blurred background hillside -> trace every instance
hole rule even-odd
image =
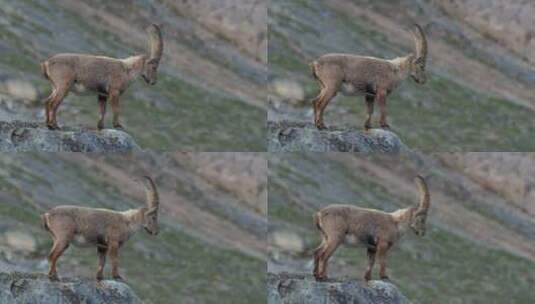
[[[312,223],[312,214],[333,202],[391,211],[418,203],[418,191],[412,180],[418,172],[427,176],[431,195],[431,204],[426,237],[418,237],[410,232],[392,250],[387,261],[387,269],[392,282],[397,285],[405,296],[415,303],[530,303],[535,297],[533,286],[535,282],[535,153],[467,153],[415,154],[403,156],[366,156],[344,153],[331,153],[281,154],[269,156],[269,186],[268,271],[274,273],[286,272],[312,275],[312,252],[320,243],[319,233]],[[330,278],[361,280],[368,261],[364,249],[341,246],[330,260],[328,274]],[[374,279],[378,278],[377,266],[373,274]]]
[[[428,82],[422,86],[408,80],[387,99],[390,124],[394,130],[409,147],[430,151],[532,151],[535,147],[532,135],[535,130],[535,52],[535,2],[523,0],[459,0],[453,1],[431,0],[320,0],[300,1],[272,0],[268,9],[269,31],[269,109],[268,120],[314,121],[310,100],[319,92],[318,84],[313,80],[308,63],[322,54],[336,52],[351,53],[386,58],[401,56],[413,51],[413,40],[408,30],[413,23],[423,25],[429,44],[428,69]],[[365,117],[364,97],[345,97],[340,95],[326,107],[326,125],[362,128]]]
[[[148,174],[154,178],[160,193],[160,233],[156,238],[140,230],[120,251],[121,271],[130,286],[146,303],[263,303],[265,299],[265,267],[266,249],[265,244],[267,201],[267,161],[258,153],[231,153],[169,154],[147,153],[130,155],[32,154],[0,154],[0,272],[18,271],[47,273],[46,257],[52,244],[50,235],[42,229],[39,214],[56,205],[68,204],[124,210],[143,206],[145,202],[143,185],[133,179]],[[92,248],[79,248],[71,246],[58,262],[59,277],[73,277],[94,278],[97,262],[96,251]],[[104,275],[110,279],[109,262]]]
[[[138,79],[120,99],[124,126],[141,147],[172,150],[223,151],[265,151],[266,83],[267,46],[266,1],[251,0],[185,1],[126,0],[122,1],[90,0],[0,0],[0,120],[44,121],[44,106],[42,101],[51,91],[49,84],[40,73],[39,63],[54,54],[64,52],[87,53],[122,58],[145,52],[147,44],[145,29],[150,23],[161,23],[165,45],[159,72],[159,83],[151,87]],[[77,96],[71,93],[59,108],[59,125],[82,125],[96,128],[98,106],[96,96]],[[107,114],[106,127],[111,127],[111,115]]]

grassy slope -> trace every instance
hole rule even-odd
[[[197,83],[192,82],[190,76],[176,76],[181,72],[179,67],[168,66],[160,70],[160,81],[154,88],[137,80],[122,98],[122,115],[125,126],[129,132],[143,148],[213,151],[263,151],[265,146],[264,133],[265,111],[241,101],[237,98],[214,92]],[[28,0],[3,9],[0,13],[11,26],[0,23],[0,37],[9,48],[1,51],[0,66],[11,70],[11,74],[30,79],[41,92],[50,92],[49,84],[41,77],[38,62],[56,52],[79,52],[103,54],[110,56],[126,57],[137,51],[121,44],[121,40],[112,33],[103,31],[86,20],[59,7],[55,4],[43,1]],[[96,126],[98,108],[95,97],[80,97],[70,93],[59,112],[60,123]],[[62,38],[63,45],[52,45],[53,51],[37,51],[33,38],[48,40],[57,40],[57,35],[52,28],[60,26],[67,30],[68,39]],[[33,37],[22,36],[11,29],[15,24],[30,32]],[[80,112],[75,115],[65,115],[65,103]],[[111,113],[109,112],[105,126],[111,126]],[[27,12],[40,17],[32,20]],[[48,20],[55,20],[58,24],[51,24]],[[21,13],[17,8],[24,8],[25,13]],[[138,97],[139,93],[151,97]]]
[[[535,149],[535,143],[531,139],[531,134],[535,131],[534,112],[504,99],[484,95],[450,79],[445,75],[429,72],[429,81],[424,87],[408,81],[389,97],[389,118],[394,129],[408,146],[421,150],[434,151],[526,151]],[[391,58],[407,52],[398,46],[391,44],[381,33],[374,31],[372,26],[364,19],[351,18],[328,8],[324,1],[318,0],[306,2],[300,1],[281,1],[275,0],[269,18],[271,24],[269,46],[270,78],[277,77],[290,78],[298,81],[303,85],[308,99],[312,99],[318,92],[318,86],[312,78],[307,63],[315,57],[328,52],[345,52],[369,54],[379,57]],[[361,127],[365,118],[365,106],[361,97],[346,97],[340,95],[330,104],[326,114],[326,124],[333,124],[342,122],[353,127]]]
[[[260,303],[265,300],[265,262],[248,256],[236,250],[223,249],[206,243],[183,232],[172,217],[162,216],[161,232],[156,239],[142,232],[135,235],[121,251],[121,268],[129,284],[143,300],[149,303],[240,303]],[[78,204],[82,202],[89,206],[103,206],[116,209],[127,209],[139,204],[124,197],[118,198],[118,191],[113,184],[103,179],[98,170],[51,158],[44,154],[26,154],[26,157],[8,158],[0,159],[2,166],[0,173],[0,191],[11,200],[0,202],[0,221],[15,221],[34,233],[38,244],[38,251],[33,257],[36,262],[45,258],[51,246],[51,237],[42,230],[39,215],[44,207],[43,202],[52,202]],[[61,259],[59,265],[59,273],[93,277],[96,265],[96,253],[90,248],[81,248],[71,247]],[[61,176],[68,182],[61,184],[55,180]],[[40,193],[29,191],[27,185]],[[60,187],[68,187],[69,191],[61,190]],[[109,277],[109,264],[105,275]]]
[[[528,303],[535,295],[531,287],[534,279],[534,262],[501,251],[475,244],[461,236],[455,235],[430,223],[431,227],[424,239],[409,235],[395,248],[389,258],[389,266],[390,276],[408,298],[418,303],[429,303],[430,299],[437,303]],[[288,223],[294,227],[312,248],[319,243],[319,238],[312,224],[311,215],[314,210],[329,203],[356,203],[360,206],[393,210],[400,204],[406,205],[410,202],[398,202],[399,198],[393,197],[380,185],[368,180],[361,174],[349,170],[341,163],[331,161],[313,154],[306,154],[301,156],[289,155],[273,157],[277,162],[270,162],[270,178],[269,219]],[[352,278],[359,277],[364,272],[367,261],[364,248],[356,249],[342,246],[335,255],[331,263],[339,264],[348,269]],[[331,276],[337,275],[331,272]]]

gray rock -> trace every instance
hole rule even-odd
[[[372,129],[368,131],[344,130],[333,129],[319,130],[311,123],[293,123],[282,121],[280,122],[268,122],[268,151],[275,152],[289,152],[302,151],[325,152],[331,151],[350,152],[376,152],[397,153],[408,150],[395,133],[381,129]]]
[[[72,279],[55,282],[50,281],[45,274],[32,274],[16,272],[10,273],[0,273],[0,303],[7,304],[17,303],[18,304],[57,304],[80,303],[90,303],[95,304],[114,303],[118,304],[125,303],[134,304],[143,302],[136,296],[129,286],[124,283],[113,281],[103,281],[98,283],[94,280],[88,280]]]
[[[370,281],[369,286],[365,286],[361,283],[356,281],[338,281],[316,282],[311,276],[282,274],[275,274],[269,273],[267,286],[268,290],[268,304],[290,303],[295,304],[344,304],[348,303],[357,304],[405,304],[411,302],[401,294],[394,284],[383,281]]]
[[[79,127],[71,128],[65,128],[61,130],[50,130],[40,123],[16,121],[9,122],[0,122],[0,151],[38,151],[59,152],[63,151],[70,152],[126,152],[140,149],[131,136],[123,131],[111,129],[105,129],[101,131],[91,130]]]

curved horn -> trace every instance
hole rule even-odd
[[[415,42],[416,58],[421,60],[422,64],[426,65],[425,64],[427,56],[427,42],[423,29],[418,24],[414,24],[416,31],[412,30],[411,32],[413,36]]]
[[[156,186],[152,179],[148,176],[144,176],[145,180],[144,186],[145,185],[146,198],[146,202],[148,206],[150,209],[159,207],[159,197]]]
[[[152,24],[147,28],[147,32],[149,36],[149,42],[150,60],[155,60],[158,64],[162,56],[163,50],[163,41],[160,28],[157,24]]]
[[[430,204],[430,194],[426,183],[424,178],[420,175],[416,175],[415,182],[419,190],[420,194],[420,200],[416,213],[422,213],[426,214],[429,208]]]

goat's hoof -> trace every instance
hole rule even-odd
[[[388,280],[389,281],[390,280],[388,276],[384,275],[379,278],[382,280]]]
[[[320,282],[328,280],[327,279],[327,277],[325,276],[321,276],[317,275],[319,276],[315,276],[316,281]]]
[[[100,132],[103,128],[104,130],[104,124],[102,123],[98,123],[97,126],[97,128]]]
[[[59,126],[57,124],[51,125],[50,124],[46,126],[49,128],[47,129],[52,130],[60,130]]]
[[[364,279],[366,282],[371,280],[371,273],[370,275],[366,274],[364,277]]]
[[[126,281],[122,276],[118,275],[114,275],[113,278],[115,281],[126,282]]]
[[[50,281],[59,281],[59,276],[58,278],[57,274],[49,274],[48,277]]]
[[[124,127],[120,124],[115,124],[113,125],[114,129],[120,130],[124,130]]]
[[[316,128],[319,130],[324,130],[328,128],[324,125],[326,124],[316,124]]]
[[[365,124],[364,126],[364,130],[367,131],[369,131],[371,128],[372,130],[372,128],[371,124]]]
[[[383,129],[387,129],[387,130],[391,129],[389,125],[385,123],[384,123],[382,124],[381,125],[382,130]]]

